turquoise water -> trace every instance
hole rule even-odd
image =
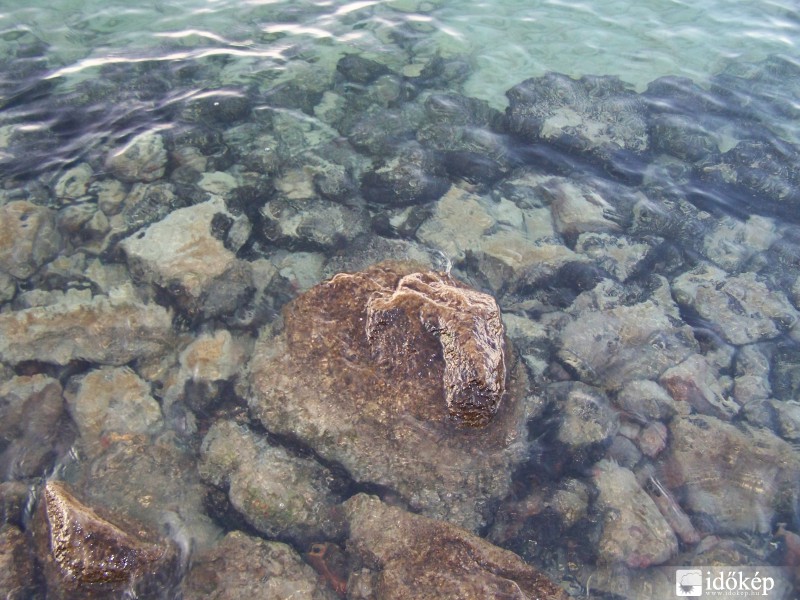
[[[174,357],[127,361],[162,408],[157,426],[176,435],[185,454],[198,459],[203,435],[217,418],[244,418],[246,398],[237,375],[226,374],[205,404],[192,395],[182,350],[199,335],[229,328],[249,353],[259,328],[276,321],[282,305],[387,239],[410,244],[411,251],[496,296],[503,311],[514,316],[533,395],[554,382],[579,380],[608,392],[615,434],[589,449],[585,464],[566,466],[549,449],[553,424],[561,422],[556,401],[530,427],[530,456],[516,465],[514,485],[477,532],[542,569],[577,597],[645,599],[647,586],[659,581],[658,565],[687,566],[702,549],[715,564],[798,566],[800,538],[800,476],[800,430],[800,338],[793,316],[800,307],[800,78],[800,10],[796,2],[732,0],[564,1],[478,0],[294,1],[171,0],[138,3],[30,0],[26,5],[0,0],[0,207],[21,199],[53,210],[62,236],[58,255],[37,262],[33,273],[0,271],[0,314],[14,314],[62,291],[102,295],[135,279],[144,298],[176,311]],[[275,233],[267,225],[269,210],[244,208],[220,228],[237,257],[275,280],[241,296],[241,305],[206,314],[158,278],[142,282],[118,242],[215,193],[242,204],[266,190],[298,212],[295,224],[318,209],[322,215]],[[700,150],[672,145],[672,120],[642,126],[656,143],[645,150],[604,146],[603,113],[589,124],[589,143],[572,130],[557,139],[512,128],[507,91],[524,81],[554,73],[574,82],[584,76],[617,77],[626,93],[649,94],[649,108],[682,106],[681,91],[700,96],[696,133]],[[605,365],[589,338],[567,338],[593,310],[628,315],[629,300],[652,297],[659,310],[670,293],[677,307],[661,320],[693,331],[692,349],[709,373],[700,391],[670,390],[679,408],[647,415],[624,401],[625,360],[654,382],[671,363],[642,367],[637,349],[626,349],[625,324],[607,347],[624,358]],[[600,499],[597,462],[605,457],[630,469],[661,510],[682,515],[669,523],[682,539],[667,561],[635,557],[609,563],[599,540],[611,501]],[[717,417],[733,451],[707,468],[734,472],[733,503],[755,507],[734,516],[705,497],[729,493],[702,488],[706,472],[676,475],[681,455],[668,445],[682,434],[673,421],[692,413]],[[427,174],[443,189],[424,200],[376,200],[360,176],[413,143],[433,150],[438,165]],[[154,179],[120,176],[108,158],[145,131],[166,139],[165,173]],[[65,384],[104,362],[7,359],[1,372],[5,381],[41,372]],[[32,485],[90,460],[48,439],[54,448],[37,473],[3,475]],[[584,513],[562,539],[547,526],[557,498],[584,498]],[[733,431],[750,427],[769,432],[775,451],[751,463]],[[141,183],[173,186],[149,206],[121,209]],[[58,192],[60,177],[76,166],[89,171],[79,198]],[[386,77],[346,75],[340,65],[350,54],[369,59]],[[689,298],[706,277],[714,281],[702,293],[723,290],[727,299],[709,309]],[[246,528],[229,506],[212,514],[215,528]],[[471,115],[455,135],[435,128],[463,109]],[[648,86],[663,76],[680,82],[666,101]],[[317,178],[331,164],[342,167],[344,183],[325,179],[325,193]],[[743,488],[782,497],[779,508],[747,496]],[[351,491],[384,491],[378,484],[344,478]],[[569,109],[549,123],[554,128],[581,120]],[[582,184],[589,186],[580,203],[560,198]],[[653,335],[642,352],[678,342]],[[348,208],[341,222],[318,205]],[[647,447],[646,435],[662,436],[667,449]],[[600,280],[615,282],[607,297],[593,291]],[[742,334],[737,317],[746,313],[756,324]],[[102,187],[121,179],[122,199]],[[9,453],[15,438],[4,432],[0,450]],[[483,101],[465,109],[455,94]],[[752,169],[731,174],[739,159]],[[527,508],[533,512],[525,518],[508,517]],[[183,376],[187,389],[169,389]],[[60,425],[73,430],[74,413]],[[713,262],[713,275],[697,269]],[[358,129],[362,113],[373,119]]]

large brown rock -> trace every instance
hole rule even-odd
[[[526,380],[522,368],[510,368],[512,355],[506,347],[499,310],[493,298],[469,288],[443,273],[421,272],[418,265],[403,263],[382,263],[356,274],[340,274],[302,295],[285,309],[285,330],[272,337],[267,330],[261,333],[251,365],[251,411],[273,432],[290,435],[313,447],[323,458],[342,463],[356,480],[390,486],[414,507],[433,517],[448,519],[475,530],[483,524],[482,513],[490,499],[504,496],[510,485],[510,467],[524,455],[527,446],[525,425],[533,401],[523,401]]]
[[[366,303],[366,329],[368,344],[377,362],[389,370],[404,363],[414,371],[431,363],[428,359],[421,366],[414,348],[409,345],[409,341],[424,340],[435,346],[440,345],[444,361],[443,384],[449,415],[457,423],[469,426],[485,426],[494,415],[505,391],[505,363],[504,330],[497,304],[491,296],[468,288],[451,278],[434,272],[417,272],[403,276],[394,287],[381,287],[369,296]],[[354,276],[340,275],[346,279]]]
[[[383,600],[415,600],[436,599],[480,600],[495,598],[566,600],[568,596],[558,585],[512,552],[502,549],[456,526],[409,513],[383,503],[375,497],[359,494],[343,504],[351,533],[346,547],[353,562],[354,570],[348,581],[348,598],[379,598]]]
[[[34,533],[38,561],[43,565],[49,598],[106,598],[119,595],[125,590],[134,589],[138,597],[154,597],[159,587],[162,591],[169,574],[177,571],[178,555],[176,546],[137,523],[111,522],[73,496],[62,482],[50,481],[43,488],[34,524]]]

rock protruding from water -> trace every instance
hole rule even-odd
[[[43,565],[49,598],[107,598],[111,594],[121,594],[123,590],[135,589],[138,597],[149,597],[156,589],[147,590],[155,580],[177,570],[177,548],[170,542],[157,536],[138,524],[118,525],[102,517],[91,508],[83,504],[71,494],[63,483],[51,481],[44,486],[34,526],[38,558]]]
[[[378,290],[367,299],[367,338],[379,361],[395,362],[397,358],[413,355],[413,349],[408,346],[410,332],[420,336],[429,331],[440,340],[445,366],[443,376],[446,402],[450,416],[455,422],[469,426],[484,426],[494,416],[505,391],[505,363],[504,330],[496,300],[489,295],[470,289],[447,276],[432,272],[410,274],[401,278],[394,289],[385,287]]]
[[[377,596],[400,600],[453,598],[466,599],[501,598],[547,598],[553,600],[566,600],[567,594],[545,575],[509,551],[501,549],[455,526],[412,514],[380,502],[377,498],[360,494],[344,503],[351,534],[346,549],[363,568],[354,570],[348,581],[348,597],[376,597],[362,592],[370,588]]]
[[[526,444],[525,421],[531,408],[520,397],[525,378],[520,369],[510,367],[499,310],[493,298],[472,289],[442,273],[420,271],[419,265],[404,263],[382,263],[357,273],[338,275],[300,296],[285,310],[285,331],[277,336],[261,333],[251,365],[252,379],[251,409],[269,430],[297,438],[317,451],[323,458],[341,463],[356,480],[389,486],[418,510],[474,528],[480,527],[487,500],[506,494],[510,482],[508,468],[519,460]],[[506,382],[514,381],[513,389],[506,390]]]

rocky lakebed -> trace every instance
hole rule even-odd
[[[345,51],[323,60],[295,59],[286,70],[251,83],[227,61],[114,63],[76,87],[22,85],[49,68],[35,41],[24,38],[4,42],[9,61],[0,121],[0,595],[7,598],[424,599],[673,597],[674,581],[662,565],[800,565],[800,139],[772,117],[797,122],[800,65],[779,57],[733,66],[702,82],[663,76],[638,93],[616,77],[544,74],[508,89],[505,112],[457,91],[469,70],[463,59],[435,55],[420,61],[409,52],[387,61]],[[128,133],[87,142],[80,136],[90,123],[112,124]]]

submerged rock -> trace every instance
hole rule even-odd
[[[233,252],[228,249],[215,233],[213,225],[228,213],[222,198],[215,197],[207,202],[173,211],[165,218],[122,241],[120,245],[124,251],[130,268],[138,279],[157,285],[175,296],[180,306],[191,314],[199,312],[206,315],[215,315],[233,310],[252,286],[252,273],[248,264],[238,260]]]
[[[546,387],[546,395],[554,411],[553,420],[557,422],[551,427],[551,423],[535,424],[534,428],[541,426],[544,430],[543,435],[547,438],[545,456],[548,461],[554,463],[559,472],[582,472],[585,468],[600,459],[611,444],[611,440],[617,431],[618,422],[603,391],[579,382],[556,382]]]
[[[560,345],[559,356],[562,361],[574,369],[583,381],[617,390],[630,381],[656,378],[666,369],[678,363],[694,352],[697,347],[690,328],[679,321],[677,309],[670,296],[665,279],[658,277],[652,282],[658,287],[644,299],[626,297],[626,292],[618,285],[599,286],[595,291],[582,294],[573,305],[574,315],[559,332]],[[577,310],[585,303],[589,305],[585,310]]]
[[[160,406],[150,394],[150,386],[130,369],[126,367],[103,367],[71,380],[66,393],[67,404],[70,414],[77,425],[86,450],[92,454],[96,453],[96,447],[107,434],[146,433],[155,430],[161,425],[162,417]]]
[[[369,202],[399,206],[428,202],[438,199],[448,190],[449,183],[443,175],[443,170],[433,153],[413,141],[400,148],[397,152],[366,172],[361,179],[361,192]]]
[[[262,331],[251,364],[251,411],[272,431],[297,437],[325,458],[342,463],[357,481],[377,483],[392,488],[422,512],[476,528],[482,521],[481,512],[489,498],[504,495],[510,482],[508,468],[524,450],[524,422],[530,407],[520,398],[524,377],[506,348],[499,310],[491,296],[474,291],[445,274],[417,271],[416,264],[384,263],[355,274],[340,274],[299,297],[285,309],[285,331],[274,338]]]
[[[184,600],[248,600],[261,597],[265,600],[334,600],[339,597],[332,591],[318,584],[317,576],[313,569],[303,561],[299,554],[286,544],[252,537],[238,531],[233,531],[225,536],[208,551],[196,557],[190,570],[185,578],[182,588]]]
[[[671,395],[676,402],[687,402],[699,413],[712,415],[722,419],[728,420],[738,413],[739,407],[735,401],[727,397],[719,382],[719,375],[706,358],[699,354],[693,354],[679,364],[665,371],[660,377],[659,382]]]
[[[25,534],[14,525],[3,524],[0,528],[0,596],[9,600],[37,597],[34,592],[37,586],[34,574],[34,563]]]
[[[59,249],[61,240],[55,225],[56,214],[53,210],[25,201],[12,201],[0,207],[0,271],[19,279],[29,278],[46,262],[55,256]]]
[[[123,365],[135,359],[162,352],[171,345],[173,339],[171,313],[157,304],[144,304],[134,298],[129,289],[117,288],[107,296],[96,296],[87,301],[71,302],[67,301],[49,306],[38,306],[22,310],[0,314],[0,360],[13,364],[28,361],[40,361],[64,365],[75,359],[110,365]]]
[[[567,594],[545,575],[511,552],[497,547],[455,526],[412,514],[383,503],[375,497],[360,494],[347,501],[344,505],[350,533],[347,549],[357,564],[348,581],[348,597],[363,598],[391,598],[395,600],[423,600],[427,599],[480,600],[487,598],[547,598],[551,600],[567,600]],[[365,587],[371,588],[372,594],[365,595],[358,592]]]
[[[66,432],[59,427],[64,411],[62,388],[58,380],[38,374],[31,376],[20,376],[11,378],[0,386],[0,465],[0,473],[4,479],[19,479],[38,476],[51,467],[60,451],[65,452],[70,439],[64,439]]]
[[[610,563],[623,562],[631,567],[640,568],[664,563],[677,553],[678,547],[677,539],[672,529],[649,496],[639,485],[633,472],[604,459],[595,468],[594,481],[599,491],[597,503],[603,514],[603,533],[599,545],[599,557],[602,563]]]
[[[735,345],[743,345],[774,338],[791,328],[800,317],[783,292],[771,290],[751,272],[730,276],[724,271],[709,264],[702,264],[676,278],[672,283],[673,293],[678,303],[689,307],[710,324],[713,329],[728,342]]]
[[[314,250],[331,252],[345,247],[366,230],[366,219],[364,213],[332,201],[309,197],[298,200],[286,197],[281,197],[267,203],[261,210],[264,235],[270,242],[296,250]]]
[[[678,490],[682,505],[697,518],[711,521],[708,525],[713,531],[736,533],[746,531],[768,532],[776,516],[783,515],[786,519],[796,509],[798,498],[797,482],[800,475],[800,459],[790,444],[766,430],[748,427],[737,427],[710,416],[694,415],[687,417],[673,419],[669,427],[671,442],[661,467],[664,476],[662,480],[668,488]]]
[[[796,222],[796,212],[800,204],[800,180],[795,167],[800,159],[800,147],[776,138],[764,140],[744,140],[722,155],[717,163],[704,166],[701,176],[715,185],[722,185],[733,208],[764,214],[776,214],[785,219]]]
[[[317,539],[333,538],[340,533],[340,524],[335,517],[334,507],[339,499],[329,490],[329,483],[334,478],[328,469],[311,459],[293,456],[280,447],[270,445],[246,429],[228,421],[219,421],[212,426],[202,443],[200,473],[204,478],[219,487],[227,489],[231,503],[253,527],[271,537],[288,538],[302,545]]]
[[[561,74],[551,72],[541,77],[528,79],[505,92],[509,102],[507,114],[511,131],[528,142],[546,141],[573,152],[587,153],[605,161],[613,160],[619,151],[642,153],[648,149],[649,143],[644,101],[622,81],[615,77],[599,77],[585,76],[577,80]]]
[[[175,572],[179,562],[177,547],[140,523],[124,522],[118,519],[108,520],[75,498],[61,482],[52,481],[45,483],[34,523],[34,534],[37,550],[37,557],[43,567],[49,598],[106,598],[132,588],[139,598],[158,597]]]
[[[151,182],[164,176],[168,158],[162,136],[154,132],[145,132],[136,136],[124,146],[111,152],[106,159],[106,166],[111,173],[120,180],[128,182]]]

